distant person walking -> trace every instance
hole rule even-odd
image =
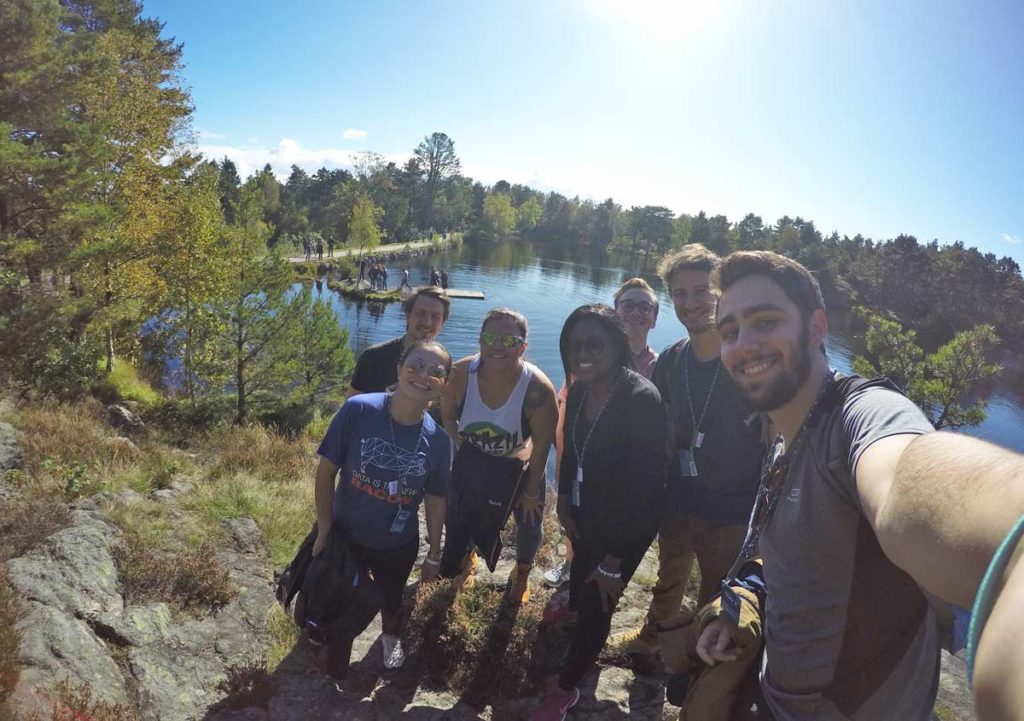
[[[328,252],[328,257],[333,257],[334,251],[334,239],[330,238],[327,242]]]
[[[434,266],[430,266],[430,286],[439,286],[441,281],[440,276],[437,270]]]
[[[412,288],[409,278],[409,271],[407,268],[402,270],[402,280],[398,289],[400,291],[404,288],[408,288],[411,292]]]
[[[381,264],[380,271],[381,286],[383,290],[387,290],[388,286],[387,284],[388,272],[386,266],[383,264]]]
[[[318,260],[323,260],[324,246],[323,240],[319,237],[316,242],[316,249],[318,256]]]
[[[308,238],[304,238],[303,243],[304,257],[306,262],[309,262],[311,260],[312,248],[312,244]]]
[[[446,271],[442,269],[440,272],[440,281],[442,289],[447,289],[449,286],[449,277]]]

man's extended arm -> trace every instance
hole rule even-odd
[[[864,452],[856,470],[857,486],[863,508],[889,558],[929,591],[959,606],[971,608],[980,582],[998,546],[1024,512],[1024,457],[977,439],[943,432],[916,437],[898,435],[876,442]],[[1024,543],[1019,543],[997,586],[1000,590],[978,646],[974,682],[976,708],[980,721],[1007,721],[1024,718],[1024,595]]]
[[[325,546],[332,522],[333,499],[335,490],[335,479],[339,469],[330,461],[324,457],[320,456],[315,478],[314,496],[317,521],[318,535],[314,544],[313,555],[318,554]]]
[[[995,550],[1024,512],[1024,456],[971,437],[947,433],[933,433],[920,436],[898,435],[879,440],[863,451],[854,474],[863,510],[887,556],[926,589],[945,600],[965,608],[971,607],[979,583]]]

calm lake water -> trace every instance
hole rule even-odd
[[[456,359],[477,351],[480,325],[488,309],[506,305],[522,312],[529,320],[529,345],[526,357],[541,368],[558,388],[564,379],[557,341],[565,318],[577,306],[598,301],[611,304],[613,293],[624,280],[637,275],[646,278],[656,289],[661,286],[653,270],[653,261],[641,258],[571,253],[551,246],[519,241],[502,242],[469,244],[442,254],[405,259],[389,268],[389,283],[396,288],[402,267],[408,267],[413,286],[428,284],[430,264],[447,269],[453,288],[484,291],[485,301],[454,299],[451,316],[439,338]],[[986,391],[989,403],[986,422],[966,432],[1024,453],[1024,376],[1007,370],[999,382]],[[399,304],[371,304],[349,301],[323,286],[318,292],[330,297],[350,335],[352,350],[357,353],[368,346],[404,333],[404,318]],[[658,351],[686,334],[666,296],[662,298],[657,324],[649,336],[650,345]],[[834,317],[827,349],[832,366],[848,373],[860,339],[838,329]]]

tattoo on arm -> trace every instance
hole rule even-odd
[[[541,407],[544,403],[547,397],[547,390],[543,384],[535,378],[530,381],[524,401],[524,408],[529,411]]]

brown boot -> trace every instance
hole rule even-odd
[[[510,605],[517,606],[522,606],[529,602],[531,595],[531,591],[529,581],[529,576],[533,564],[529,563],[517,563],[510,574],[506,589],[505,598]]]

